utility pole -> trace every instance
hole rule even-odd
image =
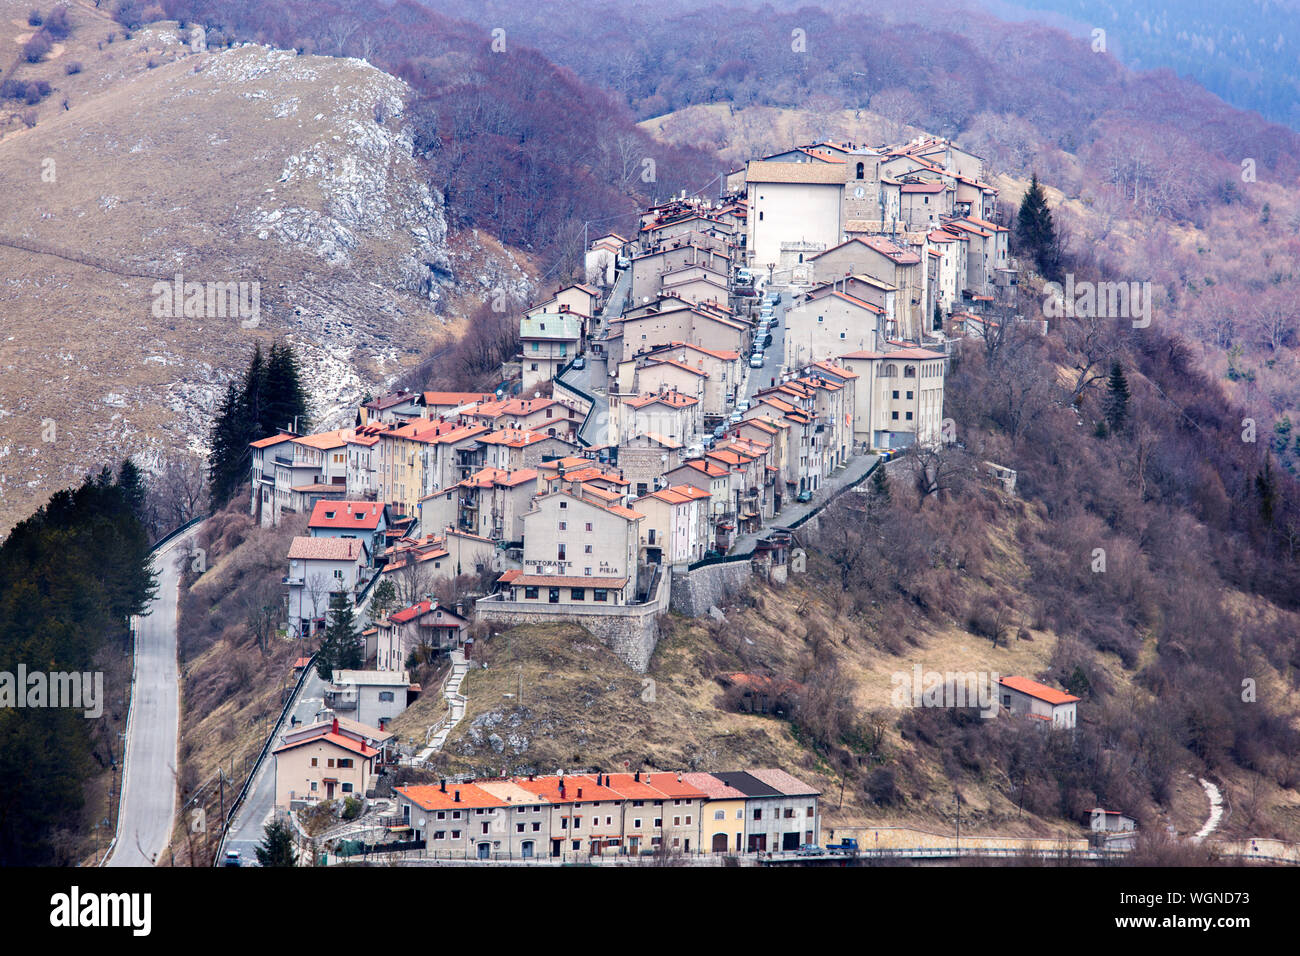
[[[960,795],[956,788],[954,788],[954,800],[956,811],[956,847],[959,852],[960,849]]]

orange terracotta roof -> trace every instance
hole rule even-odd
[[[1059,705],[1079,701],[1080,698],[1055,689],[1024,677],[1013,676],[1000,679],[1000,684],[1027,695],[1043,701],[1052,705]]]

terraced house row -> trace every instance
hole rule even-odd
[[[778,768],[717,773],[649,772],[537,776],[394,788],[401,816],[428,854],[446,858],[494,860],[654,854],[659,851],[684,854],[736,854],[794,850],[819,841],[819,791]]]

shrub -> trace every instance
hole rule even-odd
[[[23,121],[28,128],[33,128],[37,123],[37,114],[35,110],[27,110],[23,115]]]
[[[69,9],[67,4],[60,4],[52,10],[45,24],[45,29],[54,40],[63,40],[71,34],[72,28],[69,17]]]
[[[38,63],[50,52],[52,45],[50,40],[46,33],[42,31],[34,35],[25,45],[23,49],[24,58],[30,63]]]
[[[65,65],[65,69],[66,75],[72,75],[79,74],[82,70],[82,64],[78,61],[72,61]]]
[[[362,808],[362,802],[355,797],[349,796],[344,799],[341,817],[346,820],[351,820],[356,818],[361,814]]]
[[[41,26],[43,22],[43,18],[39,10],[34,8],[29,12],[28,21],[28,25],[35,27]]]
[[[147,62],[147,69],[155,69],[158,65],[158,60],[154,57],[150,57]]]

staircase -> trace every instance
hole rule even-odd
[[[447,703],[447,713],[435,724],[430,728],[426,737],[426,746],[413,760],[414,765],[422,765],[435,753],[440,751],[444,745],[449,734],[464,717],[467,699],[459,690],[469,667],[461,650],[451,652],[451,670],[441,686],[441,692]]]

